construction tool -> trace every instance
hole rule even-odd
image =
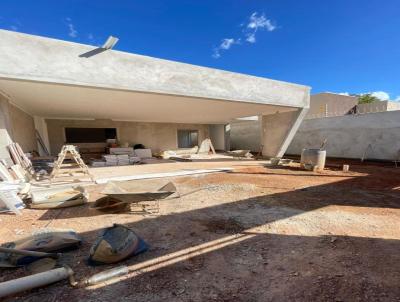
[[[4,282],[0,283],[0,298],[19,293],[31,289],[48,285],[68,278],[70,280],[70,284],[75,287],[76,283],[73,277],[73,272],[71,268],[67,266],[63,267],[36,274]]]
[[[56,161],[55,161],[53,169],[50,176],[50,180],[54,179],[54,178],[63,174],[68,173],[71,177],[73,174],[71,169],[74,169],[74,173],[80,172],[89,176],[92,181],[94,181],[94,177],[90,173],[87,165],[83,161],[80,155],[75,146],[71,145],[64,145],[61,150]],[[67,156],[72,159],[76,163],[74,168],[68,165],[68,169],[61,169],[67,165],[63,163]]]

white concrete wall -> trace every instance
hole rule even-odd
[[[260,148],[261,144],[261,134],[262,136],[261,127],[261,120],[236,120],[230,124],[230,150],[246,150],[248,149],[254,152],[258,152]]]
[[[400,111],[392,111],[386,112],[347,116],[333,117],[318,119],[304,120],[287,151],[288,154],[300,154],[303,148],[312,148],[319,147],[325,138],[327,141],[327,157],[353,158],[360,159],[367,148],[368,150],[366,157],[371,159],[390,160],[397,159],[400,148]],[[372,144],[369,149],[368,144]]]
[[[177,141],[177,129],[194,130],[199,130],[199,143],[204,139],[209,137],[209,125],[193,124],[155,123],[133,122],[114,121],[105,119],[103,120],[77,120],[55,119],[46,119],[51,152],[54,156],[58,153],[65,142],[65,127],[97,128],[116,128],[118,141],[121,143],[138,144],[140,143],[151,149],[154,153],[165,150],[178,148]],[[95,147],[96,146],[102,146],[105,144],[87,144],[87,146]],[[84,144],[78,144],[83,148]]]
[[[32,116],[11,104],[9,99],[0,93],[0,158],[11,159],[7,147],[10,143],[15,142],[19,143],[24,152],[27,152],[37,150],[33,118]]]
[[[33,116],[10,103],[9,106],[9,111],[12,130],[12,139],[14,142],[18,142],[24,152],[29,152],[34,150],[37,151],[37,143],[35,133],[35,129],[34,120]]]
[[[212,140],[213,145],[216,150],[225,150],[226,139],[225,136],[225,125],[210,125],[209,127],[209,131],[211,142]]]

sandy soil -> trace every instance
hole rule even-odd
[[[234,162],[234,171],[172,179],[181,193],[202,189],[183,197],[160,201],[157,213],[147,215],[134,206],[131,213],[105,214],[88,209],[88,205],[65,209],[47,210],[24,210],[22,216],[0,214],[0,243],[26,236],[33,231],[46,227],[55,228],[72,228],[81,234],[84,240],[80,249],[65,253],[62,262],[71,266],[78,280],[121,264],[90,267],[85,263],[91,245],[101,229],[114,223],[122,223],[132,228],[151,246],[148,252],[121,262],[133,271],[127,276],[87,288],[72,288],[66,281],[11,297],[4,301],[250,301],[400,301],[400,208],[400,169],[374,165],[351,165],[349,174],[341,172],[337,162],[321,173],[303,171],[295,164],[281,168],[265,167],[262,162]],[[23,268],[1,271],[0,282],[30,274]],[[90,201],[99,197],[102,186],[90,186]],[[148,209],[157,209],[157,202],[146,202]],[[211,167],[216,165],[196,163],[200,167]],[[179,163],[179,168],[186,168],[185,163]],[[99,170],[103,175],[108,170]]]

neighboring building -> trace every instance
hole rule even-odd
[[[354,96],[350,96],[325,92],[312,95],[310,98],[310,108],[305,118],[305,119],[322,118],[324,117],[341,116],[348,114],[357,114],[392,111],[395,110],[400,110],[400,102],[386,101],[377,101],[372,103],[358,104],[358,98]]]
[[[392,160],[400,159],[400,110],[400,103],[396,102],[384,101],[357,105],[357,98],[343,95],[328,93],[321,93],[310,96],[310,109],[287,150],[287,154],[300,155],[303,148],[319,148],[324,140],[327,139],[327,155],[332,157],[355,158],[359,159],[363,157],[371,159]],[[235,120],[231,125],[231,146],[235,149],[242,149],[247,146],[256,153],[263,144],[261,138],[261,124],[257,117],[245,120]]]
[[[358,103],[358,98],[356,97],[344,95],[329,93],[325,92],[312,95],[310,99],[310,108],[306,116],[307,119],[312,118],[319,118],[329,116],[337,116],[344,115],[350,112]]]
[[[371,113],[381,112],[392,111],[400,110],[400,102],[386,101],[377,101],[377,102],[362,104],[357,105],[357,112],[358,114]]]
[[[229,123],[236,118],[254,115],[259,115],[262,131],[259,138],[267,147],[263,150],[265,156],[278,156],[283,155],[306,113],[309,106],[309,87],[219,70],[159,59],[86,45],[18,33],[10,31],[0,30],[0,158],[7,155],[5,147],[11,140],[18,142],[26,152],[38,148],[35,141],[35,128],[39,132],[53,155],[57,154],[64,143],[74,143],[82,147],[104,147],[106,138],[117,138],[119,142],[144,145],[156,151],[199,144],[204,138],[211,137],[217,149],[229,149]]]

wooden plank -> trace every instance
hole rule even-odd
[[[14,178],[8,170],[8,169],[4,164],[0,162],[0,177],[1,177],[3,181],[12,181],[16,180]]]
[[[14,172],[18,179],[26,181],[28,181],[27,173],[26,172],[19,164],[11,166],[11,170]]]

